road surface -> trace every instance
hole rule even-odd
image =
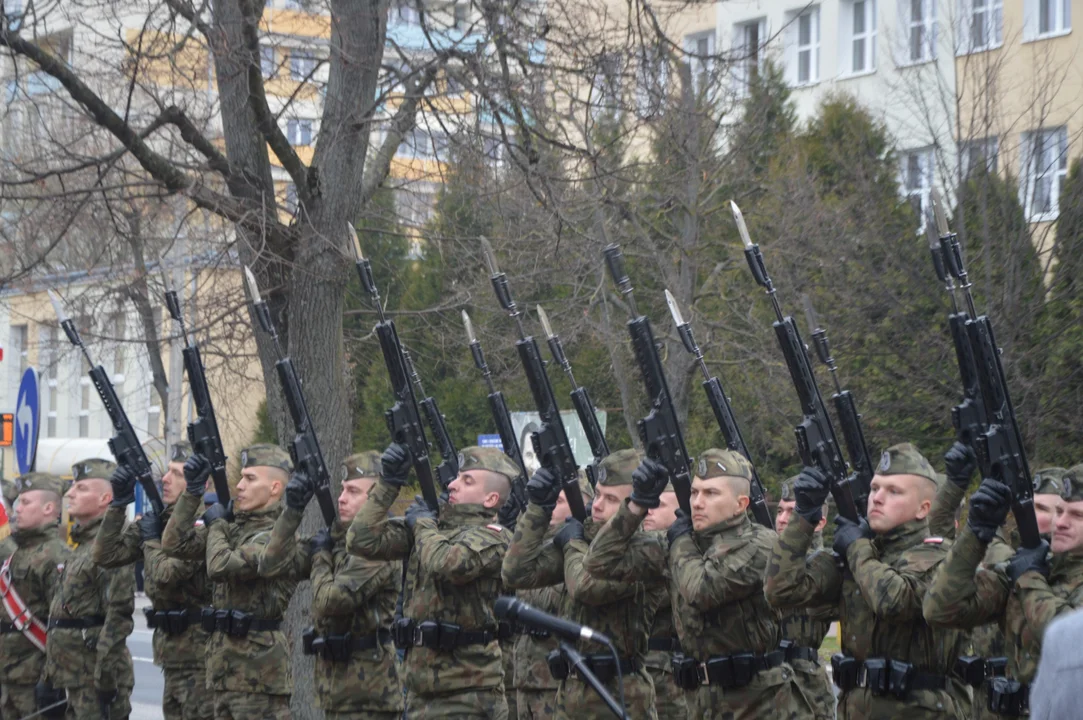
[[[152,641],[153,631],[147,629],[142,609],[151,603],[144,597],[136,597],[135,628],[127,643],[134,664],[135,686],[131,699],[132,709],[130,720],[163,720],[161,705],[164,682],[161,670],[153,664]]]

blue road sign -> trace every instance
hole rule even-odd
[[[14,441],[17,464],[20,475],[31,472],[34,468],[39,430],[39,419],[40,409],[37,372],[32,368],[28,368],[22,378],[18,392],[15,416],[15,436]]]
[[[499,434],[478,434],[478,447],[494,447],[503,451],[503,446]]]

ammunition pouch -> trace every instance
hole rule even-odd
[[[778,667],[786,662],[785,653],[780,649],[765,654],[747,653],[740,653],[724,656],[713,656],[703,663],[679,653],[674,655],[672,661],[674,681],[682,689],[693,690],[702,685],[717,686],[724,690],[740,689],[750,684],[760,672]]]
[[[670,653],[675,653],[680,652],[681,648],[678,637],[653,637],[648,639],[647,651],[660,651]]]
[[[437,621],[416,621],[405,618],[400,618],[395,621],[392,632],[396,647],[403,649],[413,647],[423,647],[435,650],[450,651],[460,647],[475,645],[486,645],[497,639],[497,633],[487,630],[465,630],[457,624]]]
[[[861,670],[860,663],[854,657],[840,653],[835,653],[831,659],[832,675],[834,683],[842,693],[848,692],[858,686],[858,678]]]
[[[843,694],[859,687],[868,689],[875,696],[891,695],[900,700],[905,700],[911,691],[922,690],[941,690],[947,688],[948,680],[944,675],[922,671],[908,663],[887,658],[868,658],[861,664],[853,657],[837,652],[832,658],[833,680]]]
[[[953,673],[969,686],[976,688],[983,686],[986,680],[993,677],[1004,677],[1007,669],[1007,657],[984,658],[976,656],[962,656],[957,659]]]
[[[790,640],[781,640],[779,648],[784,654],[786,662],[791,663],[795,660],[803,660],[819,666],[819,655],[817,649],[805,646],[800,646]]]
[[[350,633],[338,634],[331,634],[324,636],[318,635],[314,628],[307,628],[302,633],[302,650],[304,655],[314,655],[331,662],[349,662],[353,653],[374,649],[391,641],[393,635],[390,631],[381,629],[377,632],[362,636],[355,636]]]
[[[199,618],[202,624],[202,611],[185,609],[171,610],[157,610],[149,607],[143,609],[148,629],[160,630],[169,635],[181,634],[187,631],[195,619]]]
[[[67,696],[64,688],[54,688],[46,683],[38,683],[34,688],[35,705],[40,714],[44,718],[60,720],[65,717],[67,707],[66,700]]]
[[[546,660],[551,675],[554,680],[561,681],[565,680],[569,675],[569,667],[566,660],[559,649],[554,649],[547,654]]]
[[[522,628],[516,623],[508,621],[499,621],[497,629],[497,639],[501,642],[506,642],[514,638],[522,632]]]
[[[97,615],[80,618],[60,618],[56,619],[50,618],[48,624],[48,629],[87,629],[104,625],[105,620],[104,616]]]
[[[207,632],[220,632],[235,637],[246,637],[250,632],[279,630],[282,621],[277,619],[259,618],[247,612],[239,610],[204,608],[201,613],[201,627]]]
[[[1020,717],[1029,713],[1029,686],[1005,677],[990,677],[986,684],[988,695],[988,710],[1002,716],[1011,717]]]
[[[608,683],[617,679],[618,664],[611,654],[592,654],[583,656],[584,664],[601,683]],[[547,656],[547,661],[552,677],[556,680],[563,680],[569,677],[578,677],[576,670],[570,666],[558,650],[553,650]],[[634,659],[622,657],[619,661],[620,675],[628,675],[636,672],[640,666]]]

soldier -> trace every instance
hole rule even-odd
[[[782,613],[781,624],[783,642],[787,645],[787,654],[795,673],[795,682],[812,709],[811,717],[817,720],[831,720],[835,717],[836,703],[835,695],[824,664],[820,662],[818,651],[837,613],[837,604],[827,603],[819,607],[803,607]],[[775,532],[781,535],[794,517],[796,501],[792,484],[799,478],[795,476],[780,484],[780,495],[775,522]],[[826,524],[827,504],[822,507],[822,516],[816,524],[809,550],[810,554],[823,551],[822,531]]]
[[[646,580],[626,582],[604,580],[587,571],[584,563],[589,543],[632,493],[632,475],[641,459],[634,449],[611,452],[597,467],[597,484],[589,518],[583,524],[570,517],[548,543],[544,540],[561,488],[551,471],[541,467],[527,484],[528,508],[518,522],[513,542],[503,563],[503,575],[506,586],[519,589],[547,587],[564,581],[565,595],[561,615],[602,632],[611,639],[619,656],[627,709],[633,717],[656,719],[654,685],[645,666],[647,643],[654,616],[666,591],[663,574],[658,573]],[[582,679],[569,675],[562,659],[553,658],[550,668],[560,683],[556,699],[556,718],[605,718],[612,714],[600,697]],[[588,666],[614,697],[618,697],[617,670],[610,654],[583,654]]]
[[[290,671],[290,648],[282,627],[282,618],[298,581],[294,576],[260,576],[258,562],[280,509],[279,503],[292,468],[288,453],[275,445],[257,444],[240,451],[241,477],[229,509],[218,502],[204,512],[201,522],[195,520],[212,467],[208,460],[196,453],[184,465],[186,491],[179,497],[163,534],[162,546],[167,555],[194,560],[205,558],[208,577],[212,584],[213,607],[203,609],[202,628],[211,634],[206,647],[207,688],[213,691],[214,717],[231,720],[288,720],[292,681]]]
[[[66,688],[69,702],[68,717],[72,720],[98,720],[103,717],[119,720],[128,717],[131,710],[130,694],[134,684],[134,672],[126,641],[133,629],[135,577],[132,565],[103,570],[94,563],[92,555],[94,539],[110,506],[125,507],[131,498],[115,498],[109,480],[116,467],[114,463],[101,459],[87,459],[72,465],[73,484],[66,494],[69,515],[76,521],[70,535],[76,546],[66,562],[50,607],[47,649],[46,677],[54,687]]]
[[[500,563],[510,541],[510,533],[495,521],[495,515],[510,493],[510,482],[520,473],[514,462],[494,448],[468,447],[460,451],[460,474],[448,485],[449,501],[436,513],[419,501],[408,509],[405,518],[387,518],[387,512],[405,484],[411,463],[409,449],[395,442],[382,454],[382,476],[353,520],[346,540],[349,552],[374,560],[401,560],[408,557],[403,598],[404,617],[395,623],[396,644],[406,648],[404,666],[408,716],[413,720],[432,718],[507,718],[502,661],[492,606],[500,591]]]
[[[635,533],[668,481],[669,474],[663,465],[647,458],[635,473],[632,494],[594,541],[585,564],[591,574],[624,582],[663,573],[668,565],[673,619],[682,651],[673,660],[674,682],[683,689],[690,716],[700,718],[808,717],[808,708],[794,685],[793,670],[779,646],[781,640],[778,615],[763,598],[762,579],[774,533],[750,521],[748,512],[752,468],[742,456],[729,450],[708,449],[700,456],[692,486],[691,519],[681,512],[667,531],[667,538]]]
[[[260,575],[307,576],[311,578],[313,597],[311,609],[315,626],[302,632],[304,654],[315,655],[315,682],[317,702],[329,720],[396,720],[402,716],[404,704],[391,631],[401,576],[401,564],[370,560],[346,554],[345,529],[365,504],[381,473],[380,454],[374,450],[348,456],[341,467],[342,491],[338,499],[338,520],[331,529],[321,529],[312,536],[298,541],[296,535],[306,506],[316,491],[313,482],[303,474],[295,474],[286,487],[285,504],[259,560]]]
[[[911,444],[899,444],[885,450],[870,485],[867,521],[851,522],[838,517],[833,550],[845,560],[847,573],[842,572],[833,556],[822,552],[805,559],[828,492],[828,480],[815,468],[805,468],[794,483],[797,519],[791,522],[775,543],[765,582],[766,597],[774,606],[790,609],[836,601],[840,610],[842,652],[832,658],[833,680],[840,690],[839,711],[840,718],[963,718],[971,706],[969,693],[962,681],[950,674],[966,642],[964,633],[931,628],[921,617],[922,596],[946,553],[943,539],[928,534],[927,520],[940,478],[925,458]]]
[[[67,546],[59,537],[58,530],[61,506],[62,481],[58,477],[43,473],[31,473],[17,478],[13,487],[19,496],[14,508],[15,530],[11,537],[16,549],[4,562],[0,586],[3,603],[0,626],[0,717],[23,718],[62,702],[65,696],[62,688],[55,689],[43,680],[46,657],[46,632],[50,607],[69,553]],[[64,709],[60,707],[47,712],[45,717],[63,717]]]
[[[184,441],[173,445],[167,470],[162,479],[162,497],[166,507],[160,518],[151,507],[146,509],[138,522],[125,527],[126,516],[124,503],[133,501],[137,479],[134,472],[122,465],[112,474],[111,483],[115,500],[105,514],[93,547],[93,560],[103,568],[121,568],[143,558],[146,593],[153,606],[144,609],[148,628],[154,630],[153,643],[154,663],[162,668],[164,677],[162,709],[165,720],[200,720],[213,717],[213,704],[206,690],[205,653],[208,635],[201,627],[202,607],[210,604],[210,588],[203,559],[187,560],[167,557],[162,549],[161,538],[164,526],[172,516],[175,504],[185,489],[184,464],[191,454],[191,446]]]

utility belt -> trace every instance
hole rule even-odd
[[[647,647],[648,651],[660,651],[670,653],[679,653],[681,649],[679,638],[664,636],[649,638]]]
[[[778,667],[787,662],[784,650],[775,650],[765,654],[750,653],[739,653],[722,656],[712,656],[702,662],[679,653],[675,654],[672,659],[674,683],[683,690],[694,690],[702,685],[717,686],[724,690],[738,689],[749,685],[760,672]]]
[[[450,651],[460,647],[475,645],[486,645],[494,641],[497,636],[495,632],[488,630],[477,630],[465,629],[454,623],[435,621],[417,621],[407,618],[397,618],[393,625],[392,634],[396,648],[402,649],[416,647],[423,647],[435,650]]]
[[[87,629],[104,625],[105,617],[100,615],[79,618],[49,618],[48,625],[48,629]]]
[[[954,673],[965,683],[975,688],[983,686],[988,678],[1005,676],[1007,668],[1007,657],[984,658],[979,656],[960,656],[955,663]]]
[[[591,654],[583,656],[584,665],[602,682],[607,683],[616,679],[618,664],[611,654]],[[569,665],[559,650],[553,650],[547,656],[547,663],[552,677],[556,680],[561,681],[571,677],[579,677],[578,672]],[[624,657],[620,657],[619,662],[620,675],[626,676],[637,672],[641,664],[635,659]]]
[[[241,610],[221,609],[206,607],[201,610],[201,628],[207,632],[220,632],[235,637],[245,638],[250,632],[279,630],[281,623],[281,619],[262,618]]]
[[[186,609],[158,610],[148,607],[143,609],[148,629],[160,630],[169,635],[176,635],[184,633],[193,625],[201,623],[203,610],[197,609]]]
[[[887,658],[869,658],[862,663],[851,656],[840,653],[836,653],[831,660],[834,684],[844,693],[857,688],[867,688],[875,696],[892,695],[900,700],[905,700],[911,691],[928,690],[941,690],[948,687],[948,679],[945,675],[923,671],[908,663]]]
[[[803,660],[819,666],[819,654],[818,649],[806,646],[800,646],[790,640],[782,640],[779,645],[779,649],[784,653],[786,662],[791,663],[795,660]]]
[[[353,652],[361,652],[371,650],[391,642],[392,637],[391,630],[381,629],[376,632],[361,636],[356,636],[349,633],[340,634],[318,635],[314,628],[309,627],[302,632],[302,650],[304,655],[316,655],[333,662],[348,662]]]
[[[550,639],[551,635],[549,631],[537,629],[525,626],[517,622],[504,620],[499,622],[497,632],[497,639],[503,643],[520,635],[526,635],[538,640]]]
[[[1029,685],[1004,677],[993,676],[986,681],[987,695],[987,706],[990,711],[1005,717],[1021,717],[1029,714]]]

